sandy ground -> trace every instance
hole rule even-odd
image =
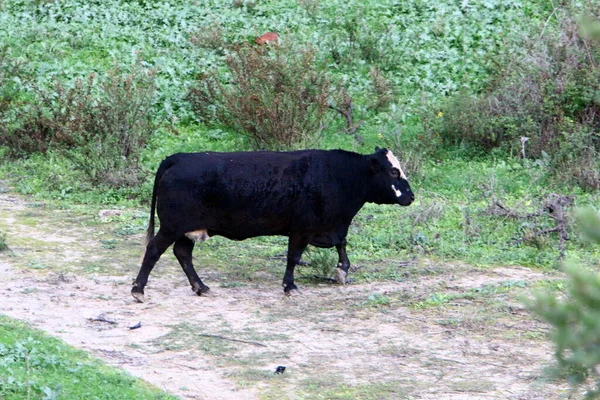
[[[546,327],[531,317],[518,300],[518,289],[447,301],[442,305],[426,305],[432,293],[461,293],[511,282],[530,283],[550,277],[539,271],[515,267],[480,269],[462,265],[445,264],[443,274],[412,276],[404,282],[377,282],[340,286],[324,284],[302,284],[300,296],[283,297],[279,278],[258,279],[238,288],[213,286],[209,297],[195,296],[170,252],[151,276],[144,304],[136,303],[129,293],[137,267],[123,272],[123,263],[138,265],[136,260],[131,261],[131,250],[121,252],[119,245],[111,250],[111,258],[105,260],[95,227],[86,227],[76,218],[62,218],[56,224],[56,210],[51,217],[36,209],[32,212],[25,199],[0,193],[0,228],[7,231],[11,252],[0,253],[0,313],[20,319],[139,377],[184,399],[326,398],[423,399],[566,399],[568,388],[565,384],[543,380],[543,370],[552,360],[552,347],[545,337]],[[60,267],[92,261],[114,265],[115,274]],[[279,364],[287,367],[282,376],[273,373]],[[128,328],[141,322],[139,330]]]

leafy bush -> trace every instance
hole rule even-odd
[[[549,292],[539,293],[534,300],[528,304],[529,308],[552,327],[551,338],[555,345],[555,356],[558,362],[558,366],[554,372],[560,376],[566,376],[575,387],[585,384],[588,380],[592,380],[595,386],[586,393],[586,398],[598,398],[600,394],[600,349],[598,345],[600,341],[600,275],[572,264],[568,264],[565,268],[569,281],[568,287],[565,298],[557,298],[554,294]],[[581,214],[579,218],[586,234],[596,242],[600,244],[600,217],[590,210]]]
[[[32,101],[19,109],[15,118],[17,125],[12,129],[0,133],[0,143],[9,147],[13,154],[37,152],[45,152],[52,148],[56,149],[71,159],[75,166],[85,172],[92,183],[103,182],[117,186],[137,183],[138,162],[141,151],[155,128],[151,114],[154,96],[153,72],[135,64],[127,74],[116,66],[101,80],[94,72],[88,76],[87,80],[77,79],[72,88],[57,79],[48,89],[33,85],[35,97]]]
[[[217,122],[249,136],[256,148],[290,148],[296,145],[304,145],[313,140],[322,128],[323,120],[328,108],[327,102],[329,86],[329,82],[325,74],[314,66],[315,54],[313,49],[307,48],[299,50],[288,46],[238,46],[231,49],[226,61],[232,78],[229,82],[222,82],[215,73],[200,77],[195,87],[190,90],[188,98],[200,119],[206,122]]]
[[[559,21],[556,32],[549,28],[538,38],[523,40],[524,52],[517,57],[513,54],[511,59],[500,63],[496,77],[482,94],[473,96],[466,94],[457,95],[435,112],[440,118],[425,115],[430,141],[439,133],[438,145],[460,147],[485,153],[498,148],[510,153],[536,159],[549,154],[554,169],[561,174],[561,178],[573,177],[580,185],[595,188],[600,187],[600,178],[597,161],[600,157],[600,141],[597,133],[600,123],[600,44],[581,35],[572,9],[558,9],[556,14]]]

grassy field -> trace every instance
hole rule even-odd
[[[425,274],[443,275],[445,264],[469,265],[481,271],[509,266],[524,266],[551,275],[560,269],[563,258],[598,270],[600,250],[580,235],[571,211],[583,206],[597,210],[600,198],[595,182],[600,182],[597,152],[598,77],[567,69],[569,60],[589,60],[580,69],[597,73],[597,42],[586,42],[585,52],[579,55],[549,46],[539,53],[537,46],[577,36],[570,23],[582,14],[597,13],[591,2],[568,2],[555,7],[552,2],[487,0],[479,2],[366,1],[310,0],[263,1],[243,0],[219,1],[4,1],[0,2],[0,191],[26,196],[28,205],[15,216],[14,223],[38,229],[41,223],[68,221],[91,232],[97,258],[70,263],[68,254],[53,256],[40,239],[24,237],[10,229],[10,224],[0,225],[0,251],[12,248],[30,249],[12,260],[25,271],[125,277],[136,267],[140,237],[147,223],[153,173],[162,159],[175,152],[253,150],[251,138],[216,118],[204,118],[194,111],[188,93],[208,75],[226,84],[236,81],[227,60],[237,48],[253,44],[255,38],[268,31],[279,32],[282,47],[315,53],[311,67],[329,81],[330,101],[339,106],[342,89],[350,96],[356,130],[349,133],[341,114],[329,110],[322,122],[321,131],[295,147],[339,148],[370,154],[375,146],[392,148],[406,168],[417,201],[409,208],[368,205],[354,219],[348,238],[353,280],[360,286],[380,282],[402,283]],[[285,238],[261,238],[236,244],[214,237],[195,256],[198,263],[208,265],[224,289],[245,288],[260,275],[280,276]],[[406,299],[402,293],[371,293],[354,300],[365,313],[407,307],[414,311],[461,301],[479,301],[491,290],[496,297],[520,288],[521,283],[509,280],[456,293],[444,288]],[[516,88],[501,83],[514,81],[536,88],[522,63],[535,65],[541,60],[552,60],[556,70],[531,76],[558,74],[557,82],[541,82],[551,93],[518,117],[487,115],[470,122],[468,99],[484,99],[472,109],[504,99],[507,104]],[[108,119],[112,114],[134,119],[125,102],[115,102],[110,93],[138,102],[148,118],[141,127],[126,119],[131,131],[146,129],[130,160],[106,148],[92,136],[82,136],[76,123],[104,119],[88,126],[120,130],[121,122]],[[330,252],[312,249],[304,257],[311,263],[301,271],[303,285],[319,285],[313,275],[330,276],[335,262]],[[21,395],[30,389],[51,398],[58,388],[40,378],[33,386],[24,383],[25,360],[20,357],[13,387]],[[349,389],[316,382],[307,399],[321,391],[339,394],[340,398],[368,398],[369,385]],[[31,340],[11,333],[14,322],[4,318],[0,323],[8,357]],[[553,122],[558,126],[550,152],[535,150],[544,140],[530,135],[539,131],[537,123],[549,132]],[[565,220],[558,222],[548,203],[554,194],[570,197]],[[90,104],[103,106],[104,114],[67,101],[67,93],[84,93]],[[64,350],[65,362],[57,358],[58,374],[67,376],[76,356]],[[531,136],[530,157],[519,158],[521,134]],[[114,387],[138,386],[129,378],[116,374]],[[99,210],[118,209],[122,214],[103,220],[97,218]],[[112,260],[114,251],[130,263],[104,263],[101,259]],[[46,339],[31,332],[36,348],[46,347]],[[386,382],[377,390],[394,392],[399,382]],[[46,144],[36,150],[20,148],[32,145],[23,138]],[[180,347],[179,339],[165,335],[163,342]],[[194,330],[182,321],[172,332]],[[255,379],[249,369],[236,379]],[[566,242],[560,241],[561,229],[569,235]],[[126,164],[105,163],[112,157]],[[64,396],[69,391],[67,382],[61,384]],[[148,390],[147,398],[161,397]]]

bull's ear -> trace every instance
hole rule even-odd
[[[375,152],[379,152],[381,149],[380,148],[376,146],[375,148]]]
[[[371,157],[369,162],[370,164],[370,170],[372,174],[375,174],[381,171],[382,167],[381,163],[379,161],[376,157]]]

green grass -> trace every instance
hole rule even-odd
[[[524,288],[527,286],[526,282],[520,281],[508,281],[497,284],[492,284],[470,289],[463,292],[441,292],[437,291],[432,293],[423,300],[414,303],[412,306],[419,309],[442,306],[450,302],[463,299],[468,300],[482,299],[485,300],[501,294],[505,294],[519,288]]]
[[[82,351],[74,349],[57,339],[51,337],[22,323],[0,315],[0,398],[7,400],[38,399],[141,399],[156,400],[176,399],[143,382],[113,368],[107,366]]]

